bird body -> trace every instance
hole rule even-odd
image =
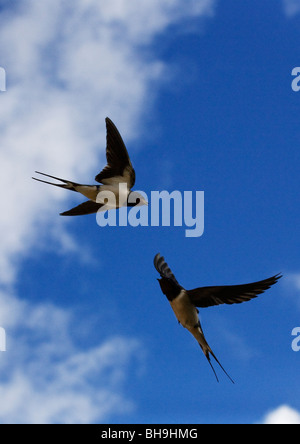
[[[77,185],[79,186],[75,186],[75,190],[84,196],[93,201],[96,202],[97,198],[97,196],[101,188],[100,186],[82,185]]]
[[[166,296],[170,304],[179,323],[191,333],[197,341],[208,361],[218,381],[218,379],[210,358],[212,356],[232,382],[233,381],[214,354],[204,335],[198,315],[199,315],[198,307],[202,308],[215,305],[239,303],[253,299],[276,283],[281,276],[277,275],[265,280],[249,284],[233,286],[205,287],[201,287],[193,290],[186,290],[179,284],[168,265],[160,254],[157,254],[154,259],[154,266],[161,276],[158,280],[162,291]]]
[[[176,298],[169,302],[179,323],[185,328],[192,334],[199,344],[205,355],[212,352],[206,340],[198,317],[199,313],[197,309],[190,299],[185,289],[182,289]]]
[[[106,149],[107,165],[95,178],[95,180],[102,185],[85,185],[63,179],[36,171],[37,174],[63,182],[62,184],[58,184],[44,180],[33,178],[34,180],[77,192],[88,198],[89,200],[68,211],[60,214],[63,216],[73,216],[90,214],[111,209],[117,209],[124,206],[148,205],[148,203],[141,194],[134,192],[135,201],[129,203],[129,197],[132,192],[131,190],[135,183],[135,171],[130,160],[126,147],[119,132],[113,122],[106,117],[107,141]]]
[[[187,329],[192,333],[198,323],[198,314],[197,310],[193,304],[192,304],[188,295],[183,288],[178,295],[173,300],[169,301],[172,308],[178,321],[183,327]]]

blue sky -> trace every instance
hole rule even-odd
[[[7,72],[6,92],[0,92],[0,117],[1,139],[0,157],[2,213],[0,217],[2,244],[0,255],[0,325],[7,333],[7,352],[0,354],[0,423],[243,423],[300,421],[299,354],[292,351],[292,330],[300,325],[299,204],[299,121],[300,93],[292,91],[292,69],[300,65],[300,1],[263,0],[218,0],[189,1],[183,7],[180,1],[74,1],[71,9],[58,0],[31,1],[0,4],[0,64]],[[182,227],[98,227],[95,216],[61,219],[58,214],[83,201],[79,196],[30,181],[35,170],[87,183],[105,166],[105,116],[115,121],[124,139],[137,173],[136,188],[149,194],[153,190],[205,191],[205,231],[203,237],[187,239]],[[219,369],[220,385],[216,381],[195,340],[178,324],[156,280],[153,258],[157,252],[163,254],[180,283],[186,287],[247,283],[282,272],[285,278],[260,298],[247,304],[201,310],[201,320],[209,345],[236,383],[233,387]]]

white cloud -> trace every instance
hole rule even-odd
[[[285,12],[288,17],[292,17],[299,13],[300,11],[300,0],[283,0],[284,10]]]
[[[117,123],[126,141],[138,136],[137,128],[144,114],[152,104],[159,82],[164,81],[167,75],[167,67],[146,49],[169,26],[186,24],[186,19],[211,15],[215,4],[215,0],[167,0],[163,2],[156,0],[112,0],[106,3],[95,0],[74,0],[71,5],[59,0],[29,1],[25,3],[20,1],[15,2],[14,8],[5,10],[0,14],[0,64],[6,69],[7,91],[0,95],[0,122],[1,138],[0,161],[1,168],[0,181],[2,211],[0,215],[0,231],[2,235],[0,258],[0,281],[10,283],[15,279],[18,262],[39,238],[41,226],[45,229],[49,215],[67,209],[65,200],[71,198],[70,193],[65,193],[33,182],[30,178],[35,169],[72,179],[85,181],[97,174],[104,163],[105,133],[104,120],[107,114]]]
[[[152,105],[159,86],[168,76],[168,67],[151,53],[150,46],[170,26],[187,27],[189,19],[212,15],[216,0],[142,0],[111,0],[107,2],[96,0],[75,0],[70,3],[59,0],[25,1],[14,1],[14,8],[2,9],[0,15],[0,64],[6,71],[6,92],[0,93],[0,179],[1,201],[0,224],[1,240],[0,263],[0,284],[15,284],[18,274],[18,266],[30,251],[58,241],[61,245],[60,252],[74,252],[78,247],[65,229],[66,220],[59,220],[58,213],[68,208],[67,199],[75,198],[72,194],[31,181],[34,169],[78,181],[85,181],[97,174],[104,163],[105,133],[104,118],[108,115],[116,122],[127,142],[138,136],[142,119]],[[12,293],[2,292],[0,296],[0,326],[5,327],[7,334],[7,352],[0,355],[0,420],[4,423],[19,423],[90,422],[103,420],[112,413],[120,413],[131,408],[133,403],[122,393],[128,369],[140,346],[135,339],[110,338],[96,347],[82,350],[74,345],[72,313],[50,304],[34,305]]]
[[[289,283],[293,285],[296,290],[300,290],[300,273],[291,273],[287,275],[287,279],[289,282]]]
[[[110,415],[129,413],[134,407],[133,400],[128,399],[123,393],[129,370],[135,372],[141,363],[141,347],[137,340],[130,338],[113,337],[95,347],[82,350],[75,345],[71,335],[75,328],[72,313],[49,304],[35,306],[12,295],[1,293],[0,298],[1,311],[0,316],[0,325],[5,326],[7,337],[7,351],[0,353],[0,423],[12,423],[41,424],[52,423],[89,423],[107,420]],[[133,361],[135,370],[131,369]]]
[[[267,425],[299,425],[300,423],[300,412],[299,412],[292,408],[287,405],[283,405],[268,413],[265,417],[263,423]]]
[[[300,273],[295,272],[293,273],[286,273],[284,283],[285,281],[285,291],[287,296],[296,303],[299,309],[300,307]]]

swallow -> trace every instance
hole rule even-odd
[[[148,205],[148,203],[140,193],[131,191],[135,183],[136,175],[125,145],[121,136],[117,128],[107,116],[106,121],[106,152],[107,164],[103,170],[95,177],[95,181],[103,185],[84,185],[36,171],[37,174],[62,182],[62,185],[33,177],[34,180],[80,193],[89,199],[83,203],[68,211],[59,214],[62,216],[74,216],[91,214],[109,209],[116,209],[125,206],[135,206]],[[108,193],[114,193],[114,199],[109,203]]]
[[[260,294],[264,292],[277,282],[283,276],[279,274],[261,281],[243,285],[202,287],[191,290],[187,290],[179,284],[164,258],[158,253],[154,259],[154,266],[162,278],[158,280],[162,291],[167,298],[172,308],[179,323],[191,333],[197,341],[201,348],[211,367],[218,382],[219,380],[210,358],[211,355],[233,384],[233,380],[228,374],[218,360],[205,338],[199,319],[199,311],[197,308],[204,308],[224,304],[237,304],[245,302],[255,298]]]

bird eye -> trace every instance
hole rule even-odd
[[[137,206],[141,201],[140,198],[137,198],[136,202]]]

